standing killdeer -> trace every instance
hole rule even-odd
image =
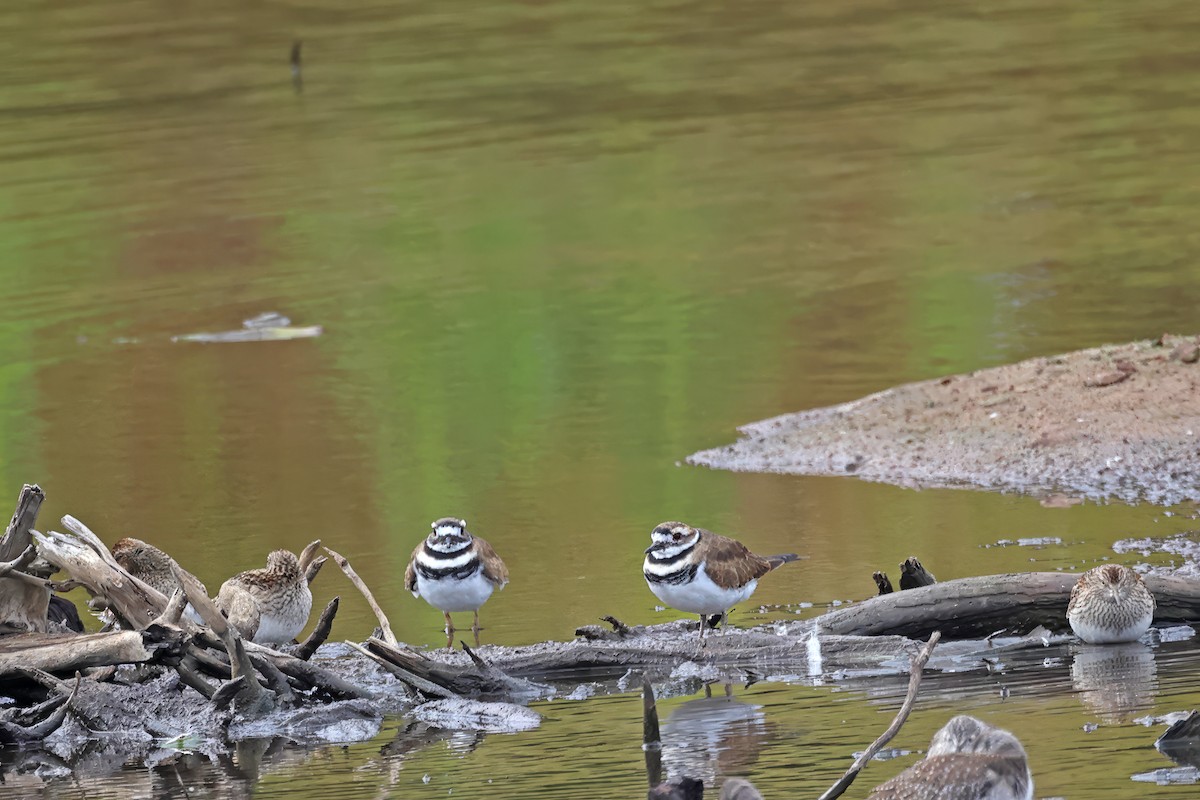
[[[660,523],[651,533],[653,543],[646,551],[643,570],[650,589],[662,602],[676,609],[700,615],[700,638],[702,646],[708,615],[724,616],[733,605],[749,598],[756,588],[758,579],[779,566],[799,558],[795,553],[764,557],[756,555],[738,541],[675,521]]]
[[[222,583],[215,603],[243,637],[259,644],[275,645],[289,642],[295,638],[306,624],[312,608],[312,595],[306,577],[306,569],[316,541],[304,551],[305,565],[289,550],[275,550],[269,554],[266,568],[247,570]]]
[[[446,622],[447,648],[452,648],[454,628],[449,612],[474,611],[473,631],[476,645],[479,646],[479,609],[497,588],[502,589],[508,582],[508,570],[490,544],[468,532],[465,520],[447,517],[439,519],[431,524],[433,530],[413,552],[405,574],[405,586],[416,597],[422,597],[432,606],[442,611]]]
[[[1156,602],[1138,574],[1130,568],[1115,564],[1107,564],[1084,572],[1072,590],[1066,618],[1072,629],[1085,643],[1098,644],[1135,641],[1147,631],[1153,619]]]
[[[989,726],[971,716],[961,715],[953,718],[934,735],[926,758],[873,790],[867,800],[939,800],[944,797],[959,800],[1033,800],[1033,780],[1027,762],[1025,752],[1017,738],[1007,731]]]

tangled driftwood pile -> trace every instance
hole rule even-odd
[[[608,616],[606,624],[580,627],[571,641],[431,652],[398,643],[384,613],[344,556],[325,548],[376,613],[381,629],[365,643],[327,644],[339,601],[334,597],[303,644],[275,649],[244,640],[213,604],[201,583],[177,564],[172,567],[182,590],[169,598],[125,571],[99,537],[72,516],[62,519],[67,533],[33,530],[44,493],[36,486],[24,486],[0,548],[0,691],[15,701],[0,713],[0,742],[39,743],[72,769],[99,739],[124,755],[104,761],[110,768],[179,736],[206,740],[216,749],[241,736],[281,735],[306,741],[355,740],[375,735],[384,714],[402,712],[421,723],[418,739],[430,728],[518,730],[538,725],[538,715],[524,706],[585,680],[604,691],[623,691],[645,675],[670,692],[694,691],[696,681],[806,675],[831,680],[863,675],[904,674],[922,649],[918,638],[940,630],[943,641],[928,667],[982,668],[1002,650],[1043,646],[1047,629],[1062,629],[1073,576],[1053,573],[994,576],[936,583],[885,594],[817,617],[748,630],[731,629],[711,637],[702,649],[695,636],[695,621],[632,627]],[[1150,577],[1146,581],[1158,598],[1158,622],[1200,620],[1200,586],[1179,579]],[[71,602],[58,595],[81,585],[112,614],[120,629],[84,634]],[[321,568],[315,541],[301,555],[310,581]],[[183,611],[190,603],[205,624],[194,624]],[[901,586],[930,583],[910,575]]]

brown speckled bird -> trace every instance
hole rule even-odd
[[[168,598],[180,587],[171,570],[171,558],[162,550],[139,539],[127,537],[119,540],[112,546],[112,554],[117,562],[129,573],[158,591]]]
[[[1098,644],[1136,641],[1151,626],[1156,605],[1154,598],[1137,573],[1128,567],[1115,564],[1108,564],[1089,570],[1082,575],[1072,590],[1067,616],[1071,628],[1085,643]]]
[[[306,624],[312,608],[312,595],[306,579],[305,571],[296,555],[286,550],[275,550],[269,554],[266,568],[247,570],[223,582],[215,602],[243,638],[260,644],[275,645],[289,642],[295,638]]]
[[[873,790],[867,800],[1033,800],[1033,780],[1028,765],[1025,752],[1017,738],[1007,731],[992,727],[970,716],[962,715],[953,718],[933,736],[926,758]]]

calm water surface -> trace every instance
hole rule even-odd
[[[562,636],[605,613],[636,623],[666,620],[638,573],[651,526],[675,517],[739,536],[759,551],[800,551],[811,558],[764,581],[742,624],[870,595],[870,573],[917,553],[941,579],[1005,570],[1086,568],[1122,537],[1187,531],[1195,522],[1151,507],[1101,506],[1046,510],[1029,498],[957,491],[918,492],[849,480],[725,474],[678,466],[686,454],[730,440],[737,423],[850,399],[894,384],[1112,341],[1196,330],[1200,290],[1197,42],[1200,12],[1194,4],[1004,0],[981,9],[954,3],[625,3],[113,2],[33,1],[0,9],[0,195],[0,492],[36,480],[47,490],[43,527],[71,512],[109,541],[132,534],[160,544],[210,584],[319,536],[355,562],[407,642],[437,644],[441,614],[402,591],[406,557],[438,515],[460,514],[508,560],[513,583],[484,608],[487,639],[511,645]],[[643,790],[637,697],[545,704],[546,726],[522,736],[452,736],[413,751],[393,744],[401,719],[374,741],[345,748],[266,754],[262,771],[206,762],[49,785],[49,796],[156,796],[181,790],[264,797],[636,797]],[[1148,745],[1158,733],[1129,720],[1200,705],[1193,647],[1179,642],[1136,654],[1114,685],[1141,687],[1129,697],[1075,674],[1079,654],[1064,648],[1003,676],[938,676],[897,744],[914,754],[869,769],[866,785],[906,767],[950,714],[966,709],[1014,730],[1030,750],[1040,797],[1189,797],[1195,788],[1131,784],[1130,774],[1168,765]],[[708,720],[709,775],[750,774],[770,797],[816,796],[887,723],[904,689],[900,684],[849,689],[766,683],[738,693],[736,705],[669,699],[686,743],[695,719]],[[232,329],[265,310],[325,329],[319,339],[222,345],[171,342],[172,335]],[[362,639],[374,621],[342,576],[326,569],[314,587],[318,602],[343,595],[336,636]],[[294,39],[304,39],[303,92],[294,89],[286,58]],[[1063,544],[1039,549],[983,546],[1016,537],[1059,537]]]

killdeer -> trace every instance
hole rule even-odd
[[[275,550],[268,555],[266,568],[247,570],[222,583],[215,603],[243,637],[259,644],[276,645],[292,641],[306,625],[312,606],[312,595],[306,577],[306,564],[289,550]],[[311,561],[312,552],[320,542],[315,542],[305,549],[303,556],[305,562]]]
[[[1107,564],[1092,569],[1084,573],[1073,588],[1067,613],[1067,619],[1074,633],[1087,643],[1096,644],[1136,641],[1150,627],[1156,606],[1154,598],[1137,573],[1128,567],[1115,564]]]
[[[938,800],[943,797],[958,800],[1032,800],[1034,787],[1025,752],[1017,738],[1007,731],[992,727],[970,716],[962,715],[953,718],[934,735],[925,759],[912,766],[894,778],[876,787],[867,800]]]
[[[755,590],[759,578],[781,565],[799,559],[794,553],[764,557],[756,555],[738,541],[676,521],[660,523],[651,533],[652,545],[646,549],[643,571],[651,591],[664,603],[679,610],[700,615],[700,640],[703,647],[707,616],[714,615],[725,617],[732,606],[749,598]]]
[[[413,552],[405,573],[405,587],[416,597],[422,597],[432,606],[442,611],[445,619],[448,648],[452,647],[454,628],[450,612],[474,611],[473,631],[476,645],[479,646],[479,609],[489,598],[495,589],[501,589],[507,584],[509,577],[507,568],[490,544],[468,532],[465,520],[448,517],[439,519],[431,524],[432,531]]]

